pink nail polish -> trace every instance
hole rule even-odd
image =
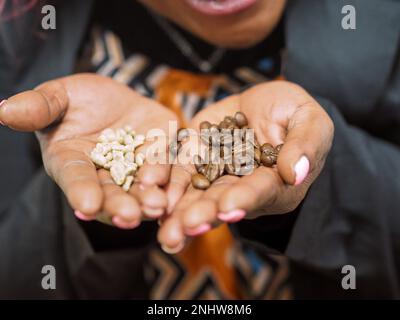
[[[296,176],[295,185],[296,186],[300,185],[304,180],[307,176],[309,172],[310,165],[309,161],[306,156],[302,156],[298,162],[296,164],[294,168]]]
[[[185,246],[185,242],[184,241],[180,243],[176,246],[177,247],[171,248],[165,245],[161,245],[162,250],[167,253],[170,254],[176,254],[180,252],[184,247]]]
[[[154,208],[146,206],[143,206],[142,210],[148,218],[155,219],[161,217],[164,213],[165,210],[162,208]]]
[[[218,217],[219,220],[229,223],[233,223],[237,222],[241,220],[246,216],[246,212],[244,210],[238,209],[236,210],[234,210],[227,213],[219,213],[217,217]]]
[[[83,221],[93,221],[95,218],[84,214],[81,212],[77,210],[75,210],[74,213],[77,218]]]
[[[123,229],[133,229],[139,226],[140,222],[139,221],[127,222],[120,218],[121,217],[115,216],[112,219],[113,224],[117,227]]]
[[[206,223],[203,224],[195,228],[187,229],[186,230],[186,234],[189,236],[198,236],[207,232],[210,230],[211,230],[211,225]]]

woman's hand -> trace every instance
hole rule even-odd
[[[226,175],[217,180],[205,191],[194,189],[191,185],[191,174],[196,172],[193,165],[179,165],[172,167],[170,183],[167,188],[170,215],[165,218],[158,234],[159,241],[167,251],[175,252],[182,248],[186,237],[202,234],[221,222],[233,223],[245,218],[253,219],[262,215],[283,214],[293,211],[304,198],[310,186],[321,171],[332,142],[334,129],[332,121],[322,108],[307,92],[297,85],[283,81],[276,81],[253,87],[240,95],[231,97],[205,109],[194,118],[191,127],[198,129],[201,122],[206,120],[212,123],[219,123],[227,115],[233,115],[237,110],[245,113],[249,122],[249,127],[255,129],[255,134],[260,144],[268,142],[275,146],[284,143],[278,158],[277,166],[270,168],[260,166],[250,175],[241,177]]]
[[[135,183],[128,194],[112,182],[109,172],[105,170],[97,171],[89,156],[97,141],[99,134],[106,128],[119,128],[129,125],[138,133],[146,134],[151,128],[158,128],[167,133],[169,120],[177,120],[174,114],[154,101],[144,98],[129,88],[108,78],[87,74],[80,74],[46,82],[34,90],[21,93],[8,99],[0,109],[0,121],[12,129],[23,131],[35,131],[39,139],[45,168],[47,172],[61,188],[78,217],[87,220],[93,219],[97,215],[107,213],[112,216],[114,224],[122,228],[133,228],[140,224],[143,212],[145,217],[156,218],[163,214],[167,204],[166,194],[160,188],[169,181],[170,166],[163,164],[150,165],[145,163],[138,172],[137,179],[140,183]]]

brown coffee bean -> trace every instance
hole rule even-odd
[[[241,145],[243,142],[241,130],[234,130],[233,133],[233,144],[234,146]]]
[[[261,156],[261,163],[265,166],[267,167],[271,167],[276,164],[276,162],[277,158],[275,156],[267,155],[266,153],[262,153]]]
[[[212,183],[213,182],[217,179],[219,178],[219,164],[208,164],[207,167],[205,175],[208,180]]]
[[[207,145],[209,145],[211,142],[211,134],[209,129],[203,129],[202,131],[201,129],[200,135],[200,139]]]
[[[244,113],[240,112],[236,112],[235,116],[234,116],[237,126],[241,128],[248,125],[248,121],[247,118]]]
[[[204,170],[203,168],[202,173],[207,179],[208,180],[210,181],[209,176],[208,178],[209,172],[209,165],[211,164],[207,164],[204,166]]]
[[[210,128],[211,127],[211,123],[207,121],[204,121],[200,123],[200,130],[206,130]]]
[[[210,185],[210,181],[203,175],[198,173],[193,175],[192,174],[191,181],[194,188],[202,190],[206,190]]]
[[[179,153],[179,152],[181,148],[181,143],[177,141],[173,141],[169,146],[169,154],[171,158],[172,161],[176,158]]]
[[[232,148],[231,148],[228,146],[221,146],[220,151],[220,157],[223,159],[225,159],[225,157],[229,157],[232,153]]]
[[[241,165],[246,165],[250,163],[254,163],[255,162],[254,158],[254,154],[253,154],[249,152],[249,153],[239,155],[235,155],[235,161]]]
[[[235,157],[233,154],[232,159],[232,163],[236,171],[239,170],[243,162],[241,159],[241,157]]]
[[[239,128],[240,129],[238,129],[233,132],[236,132],[239,137],[240,137],[240,138],[242,142],[245,138],[245,131]]]
[[[251,150],[252,146],[250,144],[242,143],[234,146],[233,151],[234,156],[245,156],[251,154]]]
[[[221,146],[220,151],[220,157],[223,159],[224,158],[225,150],[224,151],[225,147]]]
[[[273,154],[275,153],[275,149],[271,144],[267,143],[266,143],[261,146],[261,152],[266,154],[268,155]]]
[[[211,136],[211,142],[212,146],[217,147],[219,147],[221,143],[220,142],[220,133],[218,132],[214,132]]]
[[[210,129],[211,139],[211,145],[215,148],[220,146],[220,134],[219,129],[216,128],[218,127],[213,127],[213,125]]]
[[[221,148],[221,153],[222,151],[223,155],[221,155],[221,159],[222,158],[224,162],[231,162],[232,160],[233,155],[232,150],[232,146],[223,146],[225,147]]]
[[[223,129],[221,132],[220,137],[221,145],[232,145],[233,143],[233,138],[232,133],[228,130]]]
[[[254,158],[254,154],[253,157],[250,157],[250,155],[247,155],[242,157],[241,156],[240,161],[241,165],[245,165],[252,164],[252,165],[257,162],[255,160]]]
[[[236,175],[235,168],[233,164],[231,163],[226,163],[224,168],[226,173],[230,175]]]
[[[219,127],[220,130],[225,129],[229,128],[228,127],[228,123],[224,121],[221,121],[218,127]]]
[[[230,116],[226,116],[224,119],[224,123],[225,122],[229,124],[233,123],[236,124],[235,121],[235,119],[234,118]]]
[[[184,141],[188,136],[189,138],[189,130],[185,128],[182,128],[178,130],[177,136],[177,140],[180,142]]]
[[[202,159],[200,155],[195,155],[193,158],[193,160],[195,167],[197,171],[198,173],[199,171],[203,166],[204,168],[204,165]]]
[[[253,164],[246,164],[248,165],[241,166],[237,173],[237,175],[243,176],[244,175],[248,175],[252,174],[255,168],[255,165]]]
[[[248,141],[252,143],[254,146],[256,143],[256,139],[255,135],[254,130],[248,128],[246,129],[242,129],[243,134],[242,132],[243,139],[244,141]]]
[[[209,129],[212,134],[220,131],[219,130],[219,129],[217,125],[216,124],[212,124]]]
[[[215,147],[210,148],[209,151],[209,160],[211,160],[207,163],[211,163],[216,164],[220,162],[221,160],[220,151],[221,153],[221,149],[218,145],[218,147],[213,146]]]
[[[203,165],[201,168],[200,166],[197,172],[205,176],[207,167],[205,166],[207,165]]]
[[[227,130],[228,129],[232,131],[238,129],[239,129],[239,125],[238,127],[235,123],[232,123],[228,124]]]
[[[243,141],[245,141],[247,136],[247,134],[246,130],[240,129],[240,136],[241,136]]]
[[[194,162],[197,170],[200,176],[194,179],[206,179],[208,183],[203,184],[209,185],[224,174],[228,174],[237,176],[242,175],[251,174],[255,168],[258,168],[261,164],[268,167],[271,167],[276,164],[278,154],[282,146],[281,144],[275,148],[269,143],[264,144],[261,146],[254,135],[254,131],[249,128],[247,117],[241,112],[237,112],[234,117],[227,116],[217,125],[206,121],[201,124],[201,129],[210,129],[201,133],[201,138],[208,146],[206,157],[208,165],[200,165],[201,157],[194,158]]]

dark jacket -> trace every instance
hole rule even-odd
[[[322,174],[313,185],[301,208],[286,252],[294,261],[303,263],[339,279],[343,276],[340,272],[344,265],[353,265],[357,273],[357,297],[400,297],[400,133],[400,1],[375,1],[371,0],[335,1],[305,0],[292,2],[288,11],[287,32],[288,59],[286,69],[286,78],[299,84],[316,96],[334,121],[335,135],[333,146]],[[356,30],[341,30],[342,6],[352,4],[356,8],[357,22]],[[340,288],[340,280],[335,283]]]

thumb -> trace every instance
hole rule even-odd
[[[68,95],[61,81],[59,80],[52,80],[41,85],[33,90],[26,91],[13,96],[1,104],[0,109],[0,122],[14,130],[31,132],[44,129],[62,117],[68,106]]]
[[[317,102],[313,102],[298,107],[290,119],[288,127],[288,132],[283,146],[279,154],[277,165],[279,174],[286,183],[293,185],[301,185],[307,178],[314,177],[322,167],[326,156],[330,149],[333,137],[334,126],[332,121],[323,108],[319,106]]]

